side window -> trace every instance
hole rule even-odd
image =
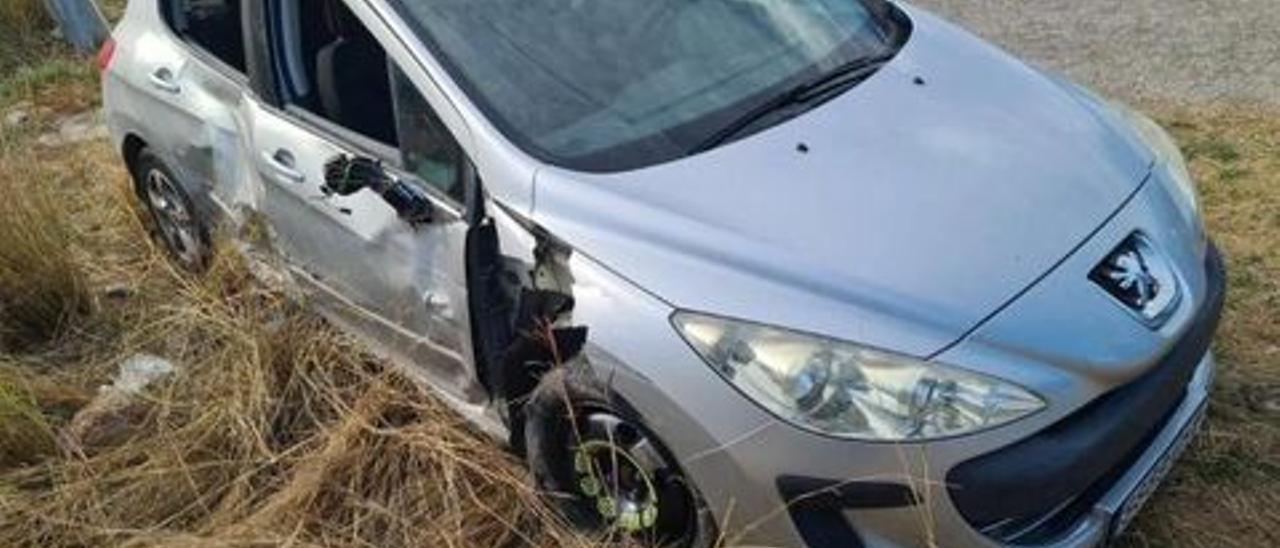
[[[452,198],[463,202],[462,168],[466,161],[459,145],[408,78],[389,59],[381,45],[342,0],[273,0],[271,5],[271,46],[279,95],[289,109],[299,110],[379,145],[385,154],[398,153],[401,167]]]
[[[447,128],[408,78],[397,68],[393,67],[392,72],[397,124],[405,169],[459,202],[464,202],[462,178],[465,157],[460,147]]]
[[[170,0],[164,3],[166,20],[174,31],[185,40],[206,51],[240,73],[245,72],[245,49],[242,16],[242,0]]]
[[[399,144],[392,105],[387,56],[380,44],[341,0],[278,0],[273,2],[272,47],[280,96],[287,105],[310,113],[377,143],[394,148]]]

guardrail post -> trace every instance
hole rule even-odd
[[[63,37],[82,53],[93,53],[109,35],[108,23],[94,0],[43,0],[46,8],[53,20],[57,23]]]

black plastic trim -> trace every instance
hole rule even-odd
[[[779,490],[790,504],[818,504],[842,509],[877,509],[913,506],[920,502],[918,495],[908,486],[890,482],[848,481],[840,481],[802,476],[785,475],[779,477],[776,482]]]
[[[812,548],[827,547],[860,547],[864,545],[856,530],[844,515],[846,510],[895,508],[912,506],[919,503],[919,496],[908,486],[885,482],[842,481],[802,476],[783,475],[776,479],[776,487],[786,502],[789,516],[806,545]]]

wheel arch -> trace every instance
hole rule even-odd
[[[121,148],[121,152],[127,168],[131,174],[135,174],[142,153],[149,148],[148,143],[142,138],[136,134],[132,133],[126,135],[122,141]]]

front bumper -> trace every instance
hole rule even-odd
[[[1206,261],[1207,285],[1204,299],[1188,328],[1152,369],[1141,377],[1103,395],[1040,432],[1013,445],[961,463],[946,475],[949,495],[966,521],[988,536],[1007,544],[1042,545],[1062,537],[1133,468],[1151,451],[1167,452],[1159,446],[1160,435],[1183,432],[1199,411],[1197,375],[1207,376],[1213,364],[1208,352],[1220,316],[1224,299],[1223,265],[1217,252],[1210,248]]]
[[[1105,543],[1132,518],[1194,434],[1203,416],[1215,365],[1208,348],[1220,316],[1225,288],[1224,271],[1220,256],[1211,246],[1204,254],[1204,276],[1196,276],[1194,297],[1173,341],[1146,373],[1098,396],[1091,403],[1028,429],[1008,428],[954,440],[924,444],[870,445],[817,436],[775,421],[685,465],[702,489],[725,498],[713,503],[731,544],[780,546],[906,546],[913,545],[984,546],[1019,545],[1082,547]]]

